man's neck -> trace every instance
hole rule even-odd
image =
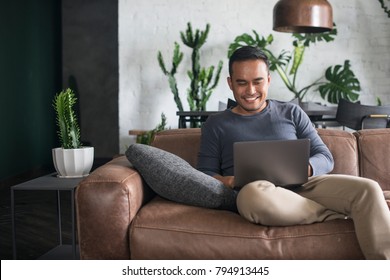
[[[237,104],[238,105],[233,108],[232,107],[232,112],[239,115],[245,116],[254,115],[259,113],[263,111],[268,105],[269,101],[267,100],[266,99],[259,109],[251,111],[249,110],[245,110],[244,108]]]

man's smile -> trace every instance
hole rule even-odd
[[[244,100],[250,102],[254,101],[259,98],[261,97],[257,95],[255,96],[248,96],[243,98]]]

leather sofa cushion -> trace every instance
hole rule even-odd
[[[366,129],[355,133],[355,135],[359,144],[359,156],[360,176],[376,180],[380,185],[383,190],[390,191],[390,129]]]
[[[197,163],[197,158],[200,146],[201,134],[201,128],[188,128],[186,129],[176,129],[164,130],[157,133],[156,134],[153,141],[152,146],[159,148],[177,155],[185,160],[190,163],[191,166],[196,167]]]
[[[334,167],[331,173],[334,174],[345,174],[349,175],[358,176],[359,174],[358,157],[358,150],[355,136],[347,131],[331,129],[319,129],[318,134],[329,149],[334,159]]]
[[[355,234],[352,220],[336,220],[306,225],[283,227],[268,227],[250,223],[235,212],[202,208],[180,204],[166,200],[160,197],[156,197],[143,207],[133,221],[130,230],[131,259],[363,259]]]

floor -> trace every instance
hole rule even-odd
[[[15,214],[17,259],[30,260],[37,259],[50,250],[58,245],[58,232],[56,195],[56,191],[19,191],[15,193]],[[52,170],[46,170],[44,174],[37,173],[19,178],[12,183],[4,184],[0,185],[0,260],[13,260],[12,245],[11,195],[10,190],[11,186],[36,177],[51,173]],[[71,217],[70,192],[61,192],[62,224],[63,244],[71,244]],[[108,161],[108,159],[95,160],[93,170]]]

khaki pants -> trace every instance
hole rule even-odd
[[[255,181],[243,187],[237,197],[237,207],[240,214],[251,222],[272,226],[284,226],[315,223],[335,219],[344,219],[350,217],[354,222],[356,235],[363,253],[367,259],[390,259],[390,212],[384,198],[383,192],[378,183],[369,179],[346,175],[323,175],[310,178],[308,182],[301,187],[291,190],[276,186],[267,181]]]

